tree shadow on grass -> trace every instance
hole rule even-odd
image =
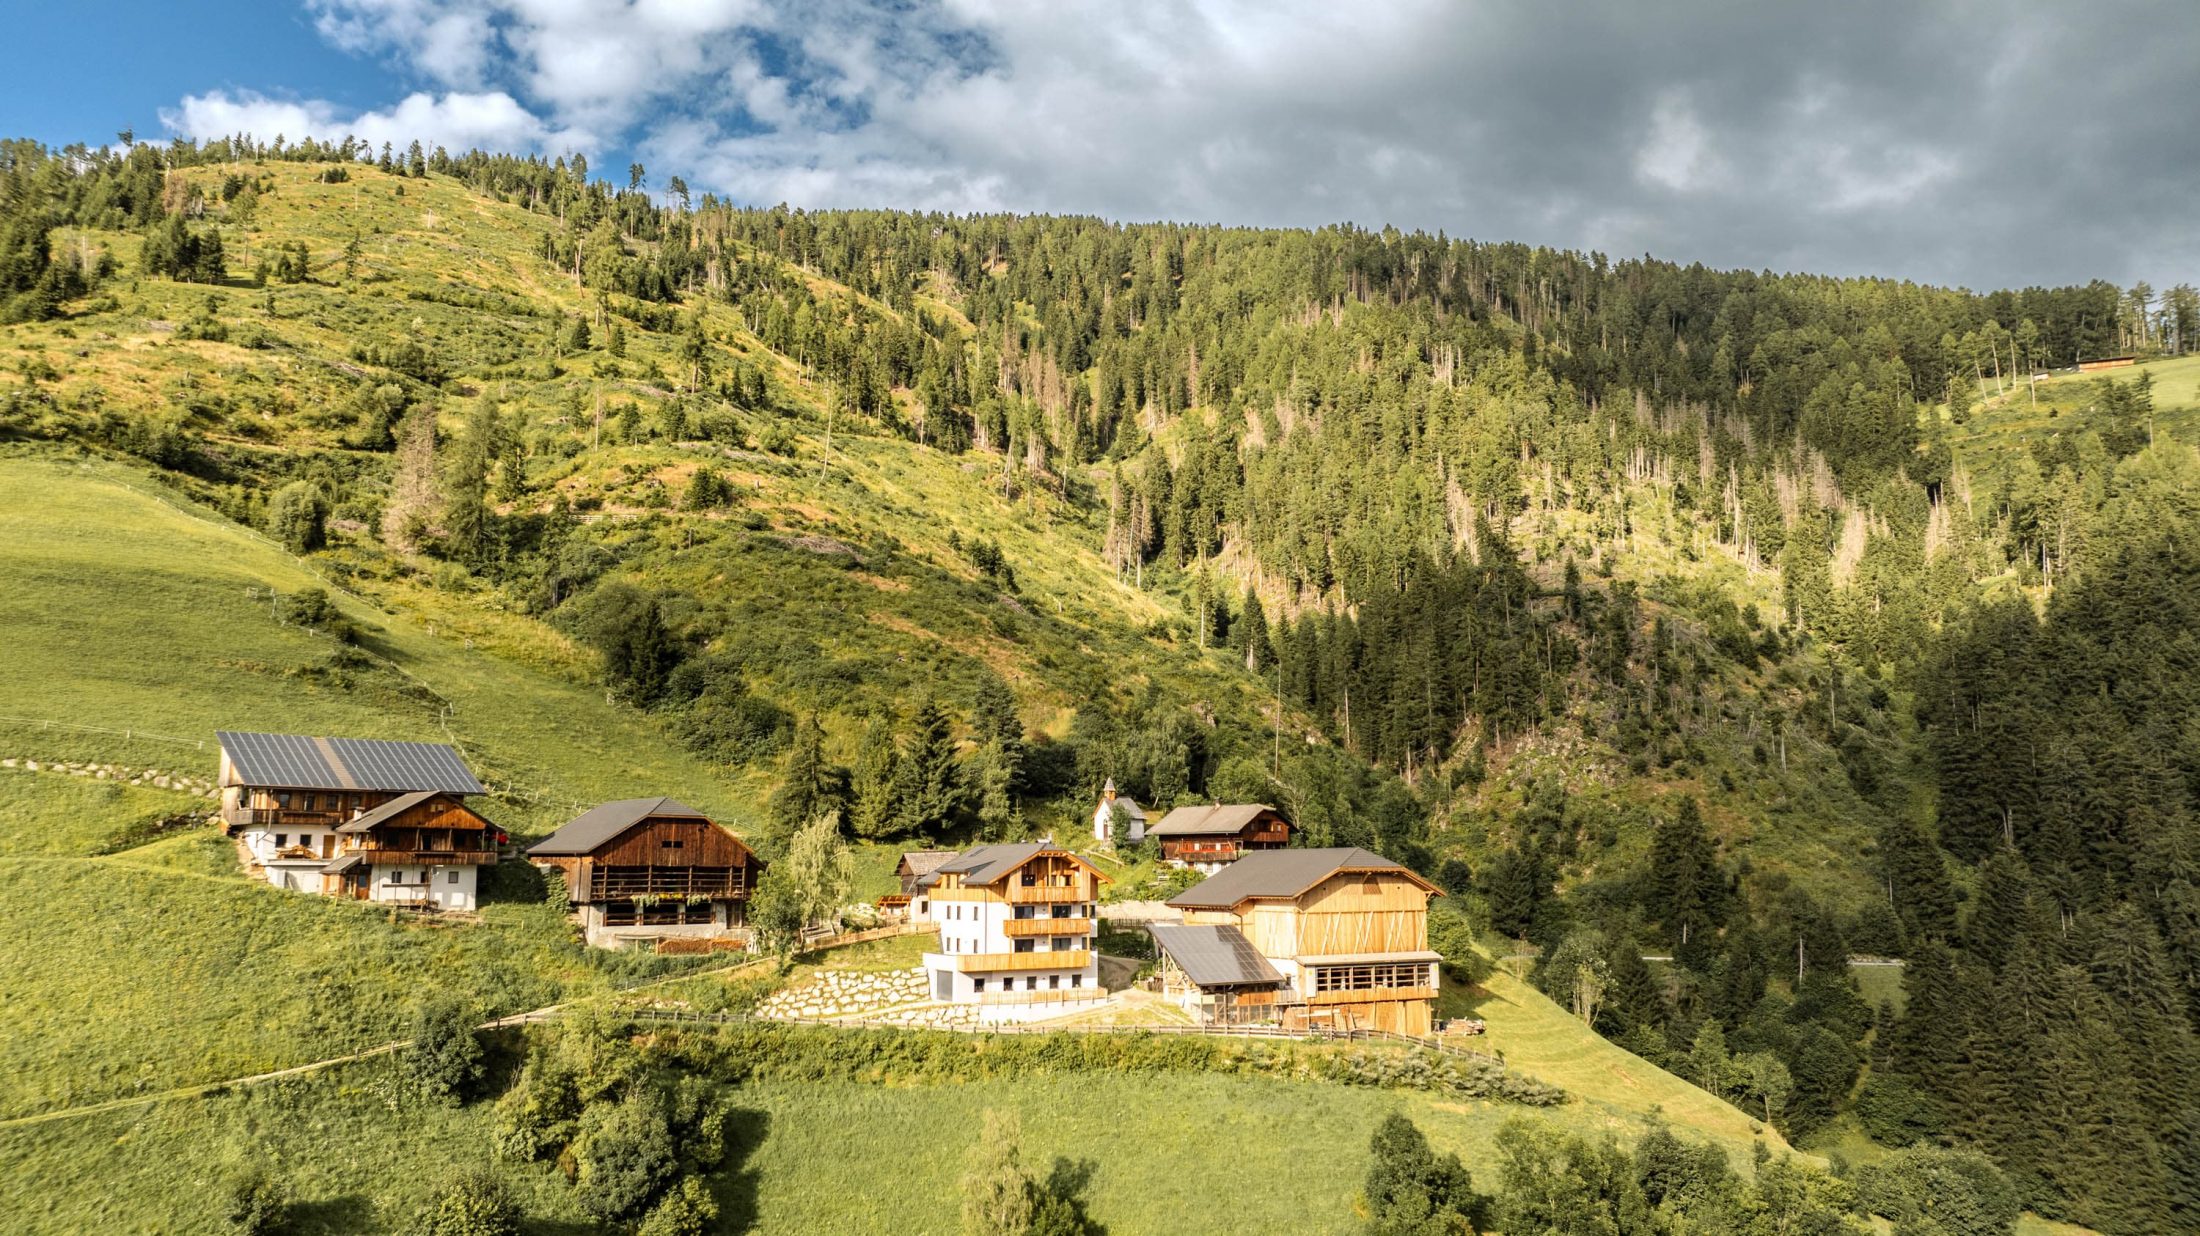
[[[374,1202],[361,1194],[345,1194],[334,1197],[294,1202],[289,1208],[283,1230],[308,1236],[379,1233],[387,1230],[385,1219]]]
[[[771,1116],[760,1110],[737,1109],[728,1115],[727,1126],[729,1150],[726,1160],[712,1178],[713,1194],[720,1207],[720,1217],[716,1231],[736,1233],[751,1231],[758,1221],[758,1172],[747,1166],[768,1135]]]

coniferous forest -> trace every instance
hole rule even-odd
[[[1273,801],[1314,845],[1369,845],[1436,878],[1468,927],[1601,1034],[1810,1144],[1976,1150],[2026,1208],[2111,1234],[2200,1228],[2200,452],[2149,378],[2062,372],[2120,350],[2173,359],[2200,345],[2200,298],[2181,286],[2154,300],[2104,283],[1977,292],[1887,280],[1739,271],[1395,231],[1121,224],[1093,218],[759,209],[549,158],[238,138],[96,148],[0,144],[0,322],[92,332],[154,285],[208,291],[172,336],[278,358],[303,350],[275,306],[309,283],[476,327],[410,329],[367,316],[293,404],[204,388],[105,402],[59,347],[13,358],[0,386],[0,442],[66,444],[155,468],[170,486],[360,582],[406,578],[570,640],[604,689],[756,797],[769,848],[829,810],[855,839],[917,844],[1031,837],[1083,814],[1106,779],[1143,802]],[[379,239],[344,226],[297,242],[257,234],[290,166],[395,203],[443,185],[528,220],[530,276],[581,298],[573,313],[457,281],[407,302],[374,282]],[[920,500],[787,549],[737,472],[826,487],[852,441],[944,462],[1045,539],[956,534],[933,553]],[[743,571],[826,554],[877,590],[951,579],[927,642],[865,650],[829,627],[831,602],[784,609]],[[642,450],[689,450],[678,490],[631,502],[572,482],[591,461]],[[1079,617],[1061,608],[1057,553],[1077,553],[1123,598]],[[1852,959],[1900,963],[1899,997],[1861,985]],[[1038,652],[1016,673],[966,649],[992,639]],[[1999,428],[2046,403],[2045,429]]]

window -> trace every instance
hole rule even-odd
[[[1026,978],[1026,991],[1037,991],[1037,976],[1031,976]]]
[[[1013,917],[1018,920],[1029,920],[1035,916],[1035,907],[1024,904],[1013,906]]]
[[[1049,989],[1059,989],[1060,985],[1060,975],[1049,975],[1048,982]]]
[[[456,885],[460,879],[460,875],[458,871],[454,869],[447,872],[447,883]]]
[[[983,994],[986,987],[986,979],[982,977],[977,977],[973,979],[973,992],[976,994]]]
[[[1081,988],[1083,975],[1074,973],[1071,977],[1071,986],[1074,988]]]
[[[1071,917],[1073,907],[1065,903],[1056,905],[1052,909],[1052,917],[1058,919]]]
[[[279,849],[287,845],[288,841],[288,834],[282,833],[278,833],[274,835],[274,845]]]
[[[666,839],[661,841],[661,849],[677,850],[682,849],[684,845],[684,841],[680,839]]]
[[[278,792],[275,796],[278,807],[285,810],[289,809],[291,805],[292,795],[288,792]]]
[[[1029,938],[1018,938],[1013,943],[1015,953],[1030,953],[1036,951],[1036,941]]]

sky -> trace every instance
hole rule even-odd
[[[639,160],[659,189],[673,176],[742,203],[1093,214],[1119,219],[1303,226],[1349,222],[1732,267],[1882,275],[1973,287],[2200,280],[2200,7],[2189,0],[1542,0],[521,0],[0,0],[17,51],[0,83],[0,132],[57,143],[171,136],[340,136],[549,154],[584,152],[600,176]]]

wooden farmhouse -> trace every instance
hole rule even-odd
[[[590,809],[526,851],[528,858],[539,867],[558,870],[565,878],[568,901],[590,945],[614,948],[671,938],[747,940],[747,904],[766,865],[730,831],[698,811],[667,797],[615,801]]]
[[[1148,816],[1144,808],[1132,797],[1120,794],[1112,778],[1106,781],[1092,818],[1093,840],[1100,843],[1112,842],[1114,835],[1114,818],[1119,808],[1125,817],[1128,841],[1132,843],[1142,842],[1146,836]]]
[[[1292,827],[1282,815],[1264,803],[1183,807],[1174,809],[1146,831],[1158,842],[1164,862],[1212,875],[1248,852],[1284,849]]]
[[[928,922],[930,907],[929,898],[923,887],[924,879],[946,863],[956,858],[959,852],[950,850],[905,851],[899,858],[895,871],[899,884],[898,892],[881,896],[875,903],[881,910],[902,913],[912,922]]]
[[[1108,878],[1081,857],[1047,842],[977,846],[940,865],[920,882],[939,932],[938,951],[923,955],[933,1000],[978,1006],[981,1020],[1010,1020],[1057,1015],[1068,1005],[1107,996],[1098,979],[1096,940],[1098,885]]]
[[[485,790],[451,746],[442,744],[220,731],[219,789],[224,828],[240,842],[252,870],[279,888],[430,909],[471,911],[477,907],[477,868],[494,863],[505,835],[465,802]]]
[[[1360,848],[1268,850],[1248,854],[1167,903],[1185,916],[1182,925],[1154,925],[1164,994],[1208,1023],[1276,1022],[1288,1028],[1372,1029],[1419,1035],[1431,1032],[1440,956],[1427,947],[1427,903],[1438,887],[1392,860]]]

